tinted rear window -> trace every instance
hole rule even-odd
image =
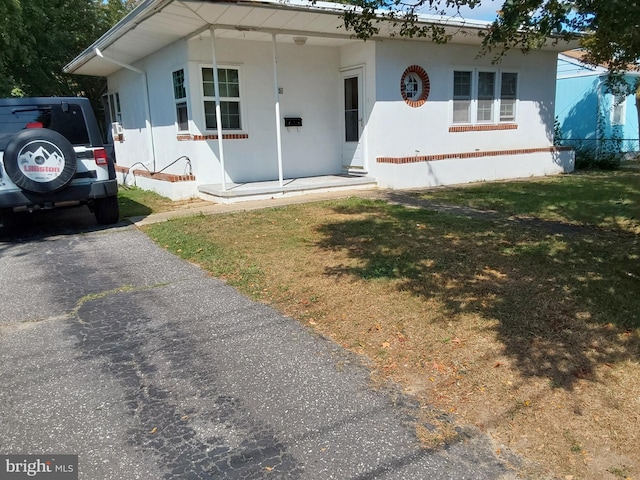
[[[0,107],[0,149],[4,150],[9,139],[12,135],[26,128],[34,128],[38,127],[51,129],[60,133],[68,139],[73,145],[90,145],[86,123],[81,106],[76,104],[65,104],[65,110],[59,103],[49,105],[34,105],[4,106]]]

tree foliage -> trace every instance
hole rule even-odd
[[[130,0],[0,0],[0,77],[0,96],[28,96],[83,95],[98,99],[104,84],[103,79],[63,74],[62,68],[120,19],[136,3]]]
[[[503,0],[502,7],[498,10],[496,19],[487,30],[481,33],[484,52],[495,52],[497,59],[508,50],[516,48],[526,52],[541,47],[551,37],[561,40],[579,39],[587,54],[584,60],[590,63],[607,65],[613,73],[633,68],[638,68],[640,55],[640,6],[638,0]],[[408,37],[429,37],[438,42],[449,40],[442,26],[425,25],[417,23],[419,11],[451,16],[450,12],[464,6],[472,8],[491,0],[347,0],[351,7],[345,16],[345,24],[356,36],[366,39],[378,33],[377,21],[380,17],[392,20],[396,26],[398,35]]]
[[[11,34],[9,26],[18,31],[22,32],[22,10],[19,0],[0,0],[0,18],[3,24],[0,28],[0,95],[5,96],[7,92],[11,92],[15,82],[13,72],[5,68],[6,64],[10,63],[12,57],[24,55],[25,51],[21,43],[21,39],[19,35]]]

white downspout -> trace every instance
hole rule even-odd
[[[222,127],[221,110],[220,100],[219,83],[218,70],[216,54],[215,39],[215,32],[213,27],[210,27],[212,51],[213,72],[214,82],[215,104],[216,121],[218,141],[220,165],[221,165],[222,191],[226,192],[226,172],[224,156]]]
[[[142,70],[109,57],[105,57],[99,49],[95,48],[95,54],[99,57],[109,62],[130,70],[135,72],[141,75],[143,80],[143,92],[144,90],[143,98],[145,110],[145,125],[149,134],[149,145],[152,157],[153,167],[153,171],[156,172],[156,158],[155,153],[154,138],[151,119],[150,104],[148,82],[146,72]]]
[[[279,185],[282,190],[284,186],[283,181],[283,170],[282,149],[281,132],[280,109],[279,95],[278,78],[277,57],[276,38],[276,34],[272,34],[273,50],[274,89],[275,99],[275,110],[276,132],[277,153]]]

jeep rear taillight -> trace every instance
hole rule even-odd
[[[99,165],[107,165],[107,153],[105,149],[101,148],[102,149],[95,149],[93,152],[93,156],[96,164]]]

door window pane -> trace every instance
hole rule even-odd
[[[357,142],[359,139],[359,128],[358,91],[358,77],[352,77],[344,79],[344,85],[345,121],[345,141],[350,142]]]

